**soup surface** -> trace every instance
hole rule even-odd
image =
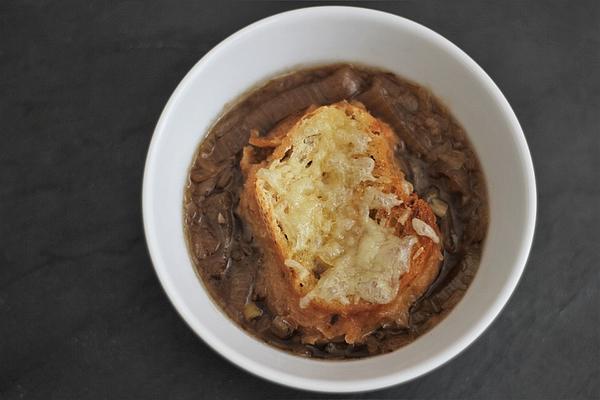
[[[224,113],[200,144],[192,163],[184,196],[184,228],[190,254],[197,272],[213,299],[234,322],[253,335],[276,347],[302,356],[332,359],[344,359],[370,356],[392,351],[409,343],[437,324],[462,298],[477,271],[488,224],[488,209],[486,187],[480,165],[463,129],[441,102],[427,89],[388,72],[352,65],[336,64],[301,70],[277,77],[245,95]],[[395,161],[418,196],[427,202],[435,215],[443,255],[436,278],[411,304],[407,320],[403,324],[386,323],[349,344],[343,336],[330,339],[307,339],[301,326],[270,307],[264,279],[260,279],[265,263],[265,253],[239,206],[245,179],[240,163],[245,147],[252,150],[254,162],[266,161],[273,148],[249,144],[260,142],[260,137],[269,137],[273,130],[282,128],[283,121],[308,109],[344,101],[358,102],[373,116],[391,127],[396,137],[393,146]]]

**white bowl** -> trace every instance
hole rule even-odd
[[[504,96],[485,72],[460,49],[438,34],[416,23],[400,17],[367,9],[344,7],[318,7],[301,9],[272,16],[251,25],[229,37],[202,58],[183,79],[166,105],[155,130],[148,153],[143,182],[143,218],[148,248],[158,276],[172,303],[191,328],[211,347],[235,364],[256,375],[280,384],[313,391],[344,392],[372,390],[404,382],[426,373],[448,361],[467,347],[488,327],[507,302],[523,271],[533,237],[536,212],[536,188],[532,163],[526,142],[518,121]],[[389,354],[353,361],[326,361],[301,358],[273,348],[250,336],[228,319],[212,301],[195,274],[184,242],[182,212],[182,199],[187,170],[197,146],[225,105],[256,84],[280,73],[297,67],[339,61],[355,62],[387,69],[426,86],[442,99],[465,128],[480,158],[487,181],[490,200],[490,227],[480,267],[464,298],[447,317],[432,330],[409,345]]]

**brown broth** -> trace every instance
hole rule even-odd
[[[389,352],[406,345],[437,324],[461,299],[476,273],[488,224],[488,206],[485,182],[478,159],[462,128],[441,102],[427,89],[387,72],[363,67],[337,64],[301,70],[278,77],[246,95],[226,112],[211,129],[194,156],[184,194],[184,228],[190,255],[197,272],[213,299],[234,322],[253,335],[276,347],[302,356],[335,359],[364,357]],[[420,197],[431,203],[441,201],[448,206],[446,214],[437,218],[444,245],[444,258],[439,275],[426,292],[412,307],[409,327],[382,327],[372,333],[359,345],[346,344],[343,340],[314,344],[303,344],[291,326],[271,311],[257,294],[256,277],[261,267],[261,250],[254,244],[252,232],[236,212],[244,179],[239,164],[242,146],[247,145],[250,129],[256,129],[263,135],[281,119],[312,104],[321,105],[333,103],[344,99],[361,101],[373,115],[390,124],[400,138],[396,153],[399,164]],[[261,316],[250,319],[244,316],[253,313]]]

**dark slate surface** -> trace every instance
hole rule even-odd
[[[179,318],[160,287],[145,249],[140,208],[141,179],[146,151],[158,115],[178,81],[204,53],[234,31],[251,22],[280,11],[311,5],[307,2],[242,2],[210,7],[199,1],[29,1],[0,1],[0,314],[0,398],[63,399],[128,398],[226,399],[247,398],[312,398],[333,397],[279,387],[241,371],[210,350]],[[352,398],[519,398],[548,399],[600,397],[600,234],[600,161],[600,3],[594,0],[573,2],[448,2],[442,1],[370,2],[363,5],[389,11],[425,24],[459,45],[491,75],[510,101],[520,119],[530,145],[538,179],[539,205],[537,232],[529,263],[518,289],[499,318],[475,344],[450,363],[418,380],[379,392],[342,396]]]

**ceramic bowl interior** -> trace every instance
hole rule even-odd
[[[253,24],[231,36],[202,58],[184,78],[168,102],[157,125],[149,150],[143,183],[143,216],[148,248],[159,279],[176,309],[195,332],[215,350],[237,365],[256,375],[284,385],[316,391],[345,392],[376,389],[407,381],[434,369],[455,356],[478,337],[506,304],[522,273],[532,241],[536,211],[536,189],[531,158],[519,123],[504,96],[482,69],[456,46],[427,28],[403,18],[372,10],[344,7],[316,7],[279,14]],[[487,181],[490,200],[490,226],[479,271],[463,299],[439,325],[409,345],[389,354],[353,361],[324,361],[301,358],[273,348],[248,335],[226,317],[212,301],[195,274],[184,242],[182,212],[182,198],[187,171],[197,146],[225,105],[247,90],[275,75],[302,67],[341,61],[358,63],[386,69],[430,88],[449,108],[464,127],[480,158]]]

